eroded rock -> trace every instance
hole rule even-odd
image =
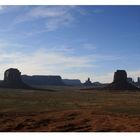
[[[27,89],[31,89],[31,87],[24,83],[21,78],[21,73],[18,69],[12,68],[8,69],[4,72],[4,80],[0,83],[0,87],[9,88],[16,88],[19,89],[17,88]]]
[[[84,81],[86,82],[82,84],[85,86],[92,86],[93,84],[90,80],[90,79],[89,77],[87,81]]]
[[[114,90],[137,90],[138,88],[130,83],[128,82],[127,78],[127,74],[125,70],[117,70],[114,74],[114,79],[112,83],[105,87],[105,89]]]

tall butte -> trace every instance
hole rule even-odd
[[[24,83],[21,78],[21,73],[18,69],[12,68],[8,69],[4,72],[4,80],[0,83],[0,87],[9,88],[24,89],[31,89],[31,87]]]
[[[127,81],[127,74],[125,70],[117,70],[114,74],[114,79],[112,83],[105,87],[105,89],[114,90],[136,90],[140,89],[138,88]]]

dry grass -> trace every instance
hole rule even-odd
[[[76,88],[60,87],[49,87],[57,90],[54,92],[44,91],[24,90],[4,89],[0,89],[0,124],[1,126],[0,131],[60,131],[71,131],[69,132],[78,131],[98,131],[96,132],[111,131],[140,131],[140,92],[132,92],[127,91],[121,92],[99,91],[95,91],[89,90],[91,91],[81,90]]]

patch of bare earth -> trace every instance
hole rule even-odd
[[[140,132],[140,116],[133,115],[117,114],[106,113],[100,112],[90,111],[86,109],[80,110],[59,111],[55,112],[44,112],[34,113],[36,112],[30,113],[0,113],[0,131],[3,132]]]

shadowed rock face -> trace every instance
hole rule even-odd
[[[4,81],[11,82],[19,82],[20,81],[21,83],[21,74],[19,70],[17,69],[9,68],[11,69],[6,70],[4,74]]]
[[[113,82],[106,87],[105,88],[105,89],[114,90],[137,90],[138,88],[127,81],[127,74],[125,70],[117,70],[114,74],[114,78]]]
[[[4,82],[3,80],[0,84],[0,87],[11,88],[18,88],[16,89],[21,88],[26,89],[30,89],[31,87],[25,84],[21,79],[21,72],[17,69],[11,68],[7,70],[6,70],[4,74]]]
[[[125,70],[117,70],[114,74],[114,83],[123,83],[127,82],[127,74]]]
[[[33,75],[35,76],[22,75],[21,77],[24,82],[30,85],[37,86],[45,86],[49,85],[60,86],[64,86],[65,85],[64,82],[63,82],[61,77],[60,76],[56,76],[52,75],[54,76],[50,75],[51,76],[47,75]]]

